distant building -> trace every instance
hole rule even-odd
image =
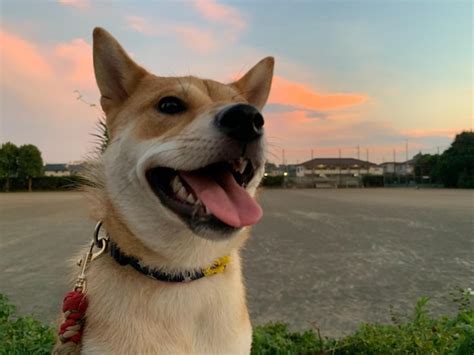
[[[349,176],[356,177],[369,174],[374,175],[383,175],[383,169],[375,163],[352,158],[316,158],[306,162],[296,165],[296,176],[301,177],[312,177],[314,176],[331,178],[329,177]]]
[[[369,162],[351,158],[316,158],[299,164],[289,165],[281,165],[267,164],[265,174],[271,176],[287,176],[289,185],[294,184],[303,187],[318,187],[362,186],[361,177],[368,174],[377,175],[383,175],[383,169],[376,164]]]
[[[272,163],[266,163],[265,166],[265,176],[284,176],[295,177],[296,175],[296,166],[294,165],[278,165],[278,166]]]
[[[77,175],[83,173],[85,169],[85,167],[84,163],[75,163],[71,164],[68,164],[67,167],[70,173],[70,175]]]
[[[278,176],[283,175],[283,171],[279,169],[279,167],[275,164],[268,162],[266,163],[265,164],[265,172],[266,176]]]
[[[44,175],[47,176],[69,176],[70,174],[69,170],[67,168],[67,164],[46,164],[44,167]]]
[[[64,176],[77,175],[83,172],[85,168],[84,163],[78,162],[67,164],[46,164],[44,167],[44,176]]]
[[[392,174],[395,175],[412,175],[414,172],[414,166],[415,162],[413,159],[405,162],[385,162],[380,165],[383,169],[383,174],[388,175]]]

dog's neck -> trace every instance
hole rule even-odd
[[[212,241],[194,235],[184,227],[182,234],[173,235],[168,247],[164,250],[155,250],[148,246],[138,237],[132,232],[111,202],[108,200],[104,209],[105,213],[102,218],[106,230],[110,238],[115,244],[119,246],[123,253],[138,258],[142,263],[150,268],[160,270],[171,273],[178,273],[185,272],[189,270],[199,270],[207,268],[217,259],[234,253],[239,250],[243,243],[247,238],[247,232],[242,232],[237,236],[225,241]],[[157,231],[157,238],[162,238],[167,236],[160,235],[160,231]]]

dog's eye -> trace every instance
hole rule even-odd
[[[186,110],[186,106],[183,101],[176,97],[170,96],[161,99],[156,106],[156,107],[161,113],[168,114],[173,115],[171,114],[176,114],[182,112]]]

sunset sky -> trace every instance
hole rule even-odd
[[[11,141],[17,145],[32,143],[41,149],[45,162],[54,163],[82,160],[93,147],[92,132],[101,112],[77,99],[79,90],[84,101],[99,104],[99,94],[95,84],[92,65],[91,34],[94,26],[104,27],[116,37],[136,61],[157,75],[196,75],[228,82],[242,74],[263,57],[273,55],[276,59],[276,71],[271,95],[265,113],[265,125],[269,139],[269,160],[281,164],[282,148],[288,164],[310,159],[312,148],[315,157],[337,156],[339,147],[344,157],[357,157],[356,146],[360,146],[361,158],[365,159],[367,148],[372,162],[392,161],[395,148],[397,161],[404,161],[406,141],[411,156],[419,151],[434,153],[447,148],[457,132],[472,129],[473,113],[472,5],[470,1],[218,1],[116,1],[60,0],[56,1],[0,0],[0,107],[0,143]]]

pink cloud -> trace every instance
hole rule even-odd
[[[48,91],[57,89],[66,90],[65,94],[73,98],[73,90],[91,91],[96,89],[93,73],[92,54],[92,47],[82,39],[75,39],[69,42],[60,43],[52,47],[43,46],[36,44],[10,32],[0,31],[0,43],[1,41],[0,53],[4,75],[1,83],[2,87],[19,89],[23,94],[28,92],[36,85],[40,92],[35,92],[34,97],[38,97],[44,94],[46,95]]]
[[[25,40],[11,33],[1,30],[0,31],[0,54],[2,61],[2,67],[12,69],[17,72],[16,68],[21,68],[21,73],[37,78],[44,78],[50,76],[52,72],[47,60],[39,53],[39,50],[36,45]],[[9,73],[5,73],[7,78]],[[6,80],[5,76],[2,80]]]
[[[197,28],[192,26],[171,26],[170,30],[175,33],[178,38],[188,47],[194,49],[199,52],[203,53],[207,53],[214,49],[216,46],[215,40],[210,32],[203,30]]]
[[[136,32],[146,35],[153,36],[165,36],[172,35],[183,43],[186,47],[201,53],[207,53],[216,47],[216,40],[211,31],[206,30],[193,26],[189,26],[173,24],[168,24],[152,25],[146,18],[139,16],[126,16],[125,19],[128,27]]]
[[[92,48],[84,39],[80,38],[67,43],[61,43],[54,48],[52,55],[56,58],[58,66],[57,65],[58,70],[61,70],[64,76],[68,81],[77,85],[83,88],[90,89],[95,88],[95,83],[93,73]]]
[[[67,161],[69,157],[77,156],[79,150],[83,154],[90,150],[90,134],[100,113],[83,104],[76,101],[73,90],[78,90],[89,97],[99,97],[94,83],[91,60],[91,48],[84,40],[78,39],[53,46],[47,46],[35,43],[10,32],[0,30],[0,49],[2,76],[0,86],[2,107],[1,112],[3,123],[2,130],[6,140],[11,140],[18,144],[31,143],[38,145],[47,161]]]
[[[314,91],[309,85],[291,81],[279,76],[275,76],[273,81],[271,93],[269,99],[269,103],[273,103],[289,105],[304,109],[315,110],[332,110],[361,104],[367,101],[367,97],[362,94],[321,94]]]
[[[232,40],[236,40],[241,31],[245,29],[247,25],[243,19],[241,13],[235,8],[229,5],[220,4],[214,0],[195,0],[193,3],[196,10],[204,19],[224,25],[229,38]]]
[[[91,4],[89,0],[58,0],[59,3],[66,6],[69,6],[81,9],[87,9],[91,7]]]
[[[167,36],[172,35],[187,47],[201,53],[207,53],[219,47],[225,46],[236,41],[240,34],[247,26],[240,12],[232,6],[221,4],[214,0],[195,0],[192,3],[196,11],[209,23],[217,24],[219,28],[208,26],[204,28],[193,25],[168,22],[166,23],[153,24],[147,19],[141,16],[131,15],[124,17],[129,28],[141,34],[152,36]]]

